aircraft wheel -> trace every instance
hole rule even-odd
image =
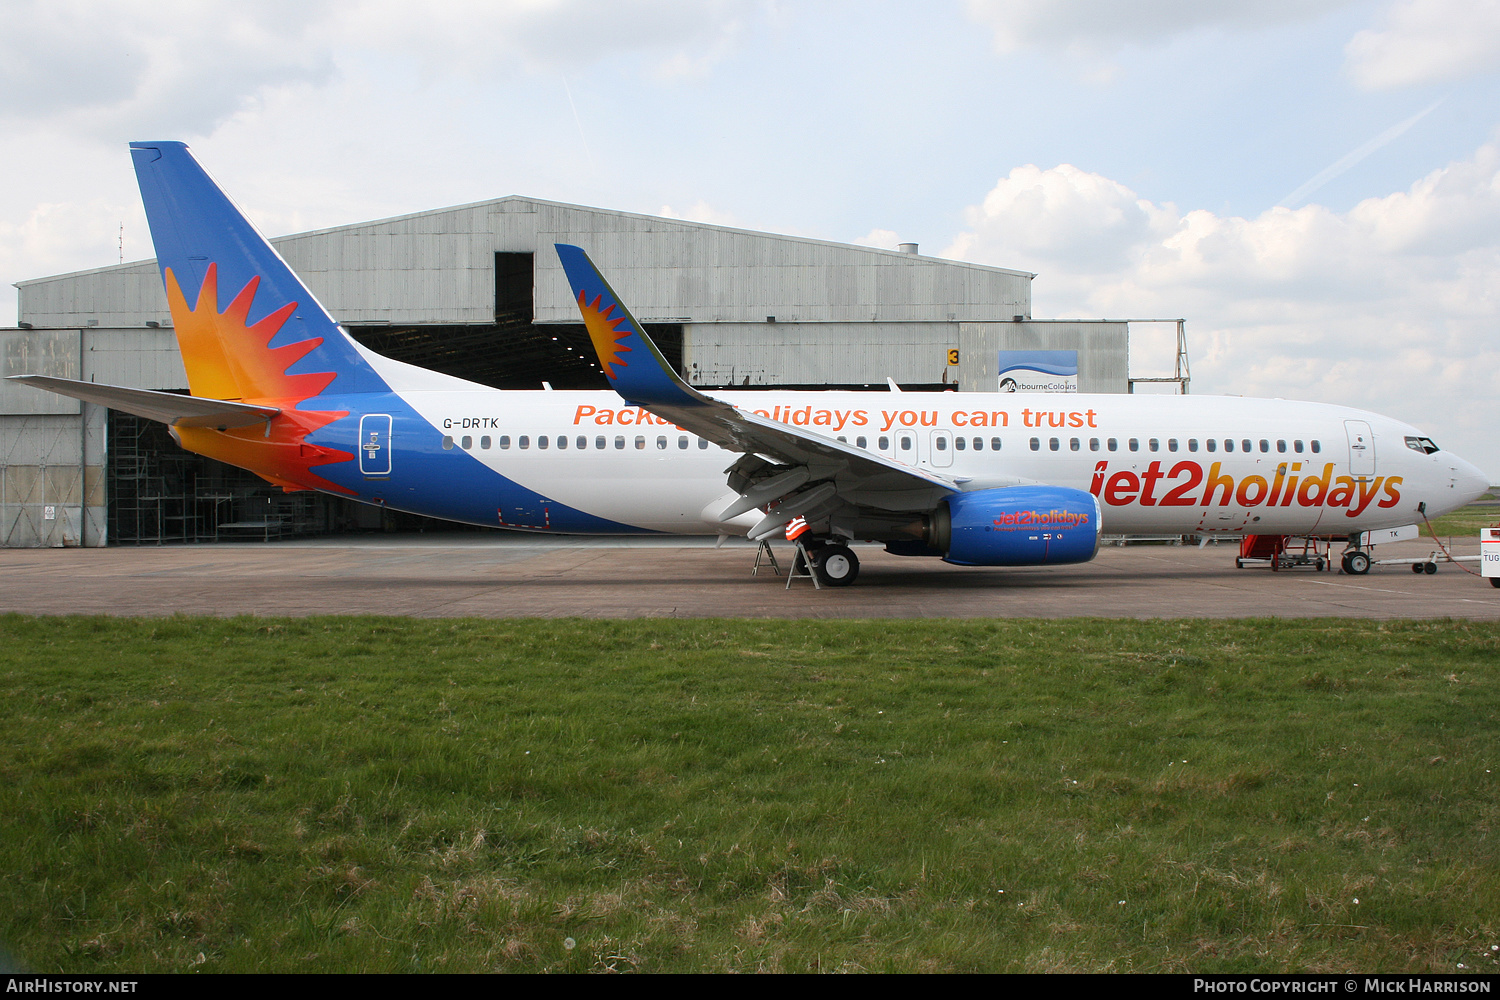
[[[1369,572],[1371,561],[1369,555],[1361,551],[1350,552],[1346,557],[1346,571],[1353,575],[1363,575]]]
[[[1414,563],[1411,568],[1414,574],[1420,574],[1424,572],[1423,564],[1419,563]]]
[[[1424,572],[1429,575],[1435,575],[1437,572],[1437,564],[1434,562],[1430,562],[1426,564],[1425,563]]]
[[[1242,559],[1237,557],[1235,560],[1235,565],[1236,569],[1243,569],[1244,567]]]
[[[821,547],[813,553],[814,570],[821,584],[834,587],[848,586],[854,582],[857,577],[859,569],[858,559],[848,547],[842,544],[832,544]]]
[[[1490,577],[1489,581],[1492,587],[1500,588],[1500,577]]]

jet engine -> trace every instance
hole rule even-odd
[[[1076,489],[1048,486],[1019,486],[960,493],[948,497],[928,518],[925,545],[951,564],[985,566],[1024,566],[1089,562],[1098,551],[1101,526],[1100,507],[1094,495]]]

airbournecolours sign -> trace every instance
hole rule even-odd
[[[1034,350],[1030,351],[998,351],[999,390],[1003,392],[1033,392],[1078,393],[1078,373],[1077,352],[1072,350],[1045,351]]]

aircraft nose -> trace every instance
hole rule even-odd
[[[1476,500],[1487,492],[1490,486],[1487,476],[1475,466],[1456,456],[1452,456],[1453,466],[1452,471],[1455,491],[1461,499],[1462,504],[1467,504]]]

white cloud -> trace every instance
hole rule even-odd
[[[1495,474],[1500,468],[1492,427],[1500,425],[1500,145],[1493,143],[1393,194],[1364,201],[1342,214],[1314,204],[1295,210],[1278,207],[1250,219],[1150,203],[1117,182],[1067,165],[1046,170],[1031,166],[1011,171],[968,215],[969,227],[944,254],[985,263],[1037,270],[1034,309],[1036,316],[1186,316],[1197,390],[1330,400],[1389,413],[1444,435],[1447,444]]]
[[[118,138],[205,136],[234,113],[253,106],[276,88],[325,85],[364,53],[396,74],[413,72],[419,82],[458,77],[475,79],[580,66],[626,54],[645,57],[648,73],[659,79],[701,75],[734,50],[747,23],[765,5],[757,0],[619,0],[606,6],[581,0],[500,0],[419,5],[400,0],[260,0],[251,4],[218,0],[121,0],[105,4],[81,0],[8,0],[0,17],[0,122],[37,122]]]
[[[894,230],[874,229],[864,236],[853,241],[856,244],[891,250],[895,250],[902,241]]]
[[[1005,266],[1029,266],[1030,260],[1042,263],[1063,260],[1080,273],[1108,272],[1124,265],[1162,225],[1171,225],[1171,207],[1158,208],[1115,181],[1066,164],[1045,171],[1033,165],[1015,168],[987,194],[982,204],[966,210],[966,218],[971,230],[960,235],[947,255],[993,261],[998,255],[1011,258]]]
[[[321,82],[334,70],[329,48],[315,40],[318,6],[285,0],[252,4],[202,3],[195,0],[158,0],[101,4],[77,0],[18,0],[7,4],[0,28],[0,120],[17,122],[48,120],[54,125],[88,132],[129,133],[132,139],[160,129],[172,135],[205,134],[270,84]]]
[[[717,209],[700,199],[690,207],[679,212],[670,205],[663,205],[657,214],[661,217],[737,228],[741,225],[732,214]]]
[[[1209,4],[1198,0],[1145,0],[1129,4],[1111,0],[966,0],[970,17],[993,30],[996,50],[1006,53],[1030,47],[1066,50],[1080,55],[1108,53],[1127,45],[1155,45],[1187,32],[1207,28],[1255,29],[1310,20],[1330,10],[1347,5],[1351,0],[1226,0]]]
[[[1455,80],[1500,69],[1500,0],[1399,0],[1385,10],[1380,27],[1359,31],[1346,46],[1346,71],[1359,86],[1369,89],[1383,89]]]
[[[589,0],[453,0],[439,4],[415,5],[406,0],[366,0],[344,6],[336,24],[344,40],[357,47],[368,47],[414,59],[432,73],[485,77],[520,69],[531,71],[572,68],[627,53],[643,53],[652,61],[651,74],[661,78],[701,75],[733,49],[748,21],[767,6],[762,0],[619,0],[605,5]]]

